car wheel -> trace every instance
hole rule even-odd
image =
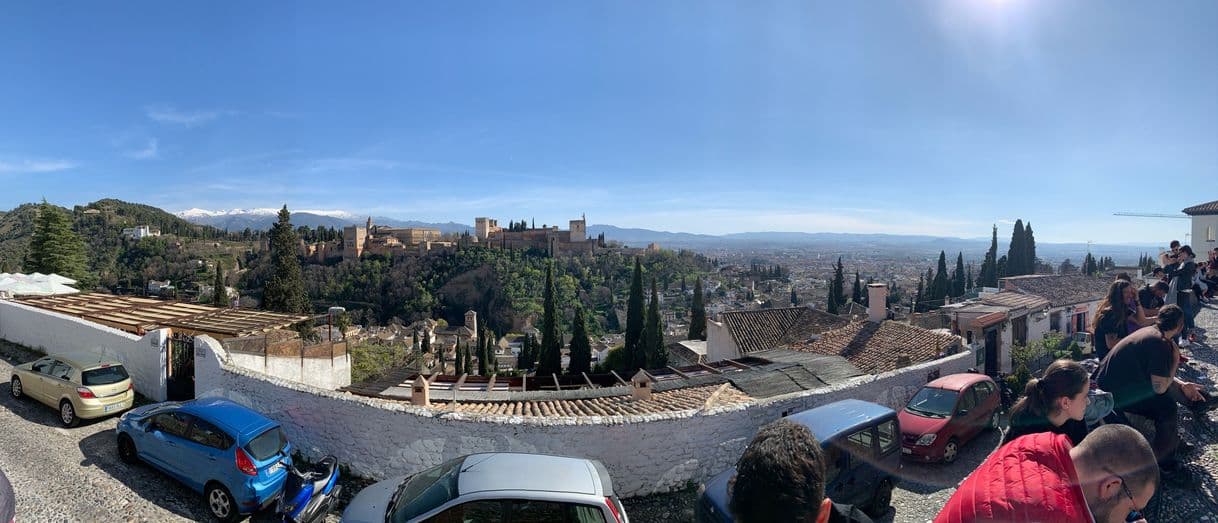
[[[209,484],[205,490],[205,500],[209,514],[218,521],[225,523],[237,521],[239,514],[237,510],[236,504],[232,496],[224,486],[214,482]]]
[[[66,427],[74,427],[78,425],[81,419],[76,415],[73,404],[68,400],[62,400],[59,409],[61,423]]]
[[[893,485],[892,480],[885,479],[880,484],[871,502],[868,506],[865,511],[870,517],[877,519],[887,513],[891,504]]]
[[[118,453],[121,460],[128,464],[136,464],[140,461],[136,450],[135,445],[131,437],[126,434],[121,434],[118,438]]]
[[[996,409],[990,418],[989,422],[986,429],[993,430],[999,428],[999,413]]]
[[[19,377],[14,376],[11,380],[11,395],[15,398],[20,400],[23,396],[23,392],[22,385],[21,381]]]
[[[958,458],[959,446],[957,439],[953,437],[952,439],[948,441],[944,448],[943,462],[949,464],[954,462]]]

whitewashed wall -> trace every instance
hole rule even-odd
[[[24,305],[14,301],[0,300],[0,338],[51,354],[83,351],[100,352],[111,356],[122,362],[127,369],[138,392],[159,402],[165,399],[165,374],[166,362],[165,343],[168,333],[164,328],[139,336],[82,319]]]
[[[975,356],[969,352],[877,376],[864,376],[836,387],[771,398],[745,406],[666,413],[661,415],[565,418],[540,418],[476,415],[421,408],[398,402],[355,396],[283,380],[233,365],[221,345],[207,336],[196,337],[196,395],[226,397],[260,411],[282,423],[293,444],[308,455],[333,454],[357,474],[376,479],[412,474],[448,459],[475,452],[496,451],[536,452],[598,459],[608,467],[620,496],[637,496],[683,488],[689,481],[699,482],[731,466],[760,426],[786,415],[841,399],[858,398],[900,408],[927,379],[927,373],[937,370],[945,376],[972,367]]]
[[[235,365],[248,370],[325,389],[334,390],[351,385],[351,373],[349,353],[329,358],[309,358],[278,356],[265,356],[259,353],[227,351],[231,362]]]

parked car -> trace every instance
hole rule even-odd
[[[129,463],[145,462],[173,477],[203,495],[208,512],[219,521],[231,521],[269,506],[278,500],[288,474],[286,467],[291,465],[291,445],[278,424],[255,411],[225,399],[207,398],[183,402],[169,402],[139,407],[123,415],[116,428],[119,457]]]
[[[430,523],[462,523],[468,521],[503,523],[511,521],[556,521],[586,523],[627,523],[628,519],[620,501],[614,493],[610,476],[604,466],[595,460],[522,453],[484,453],[456,458],[409,477],[398,477],[374,484],[364,489],[348,504],[342,519],[345,523],[412,523],[426,521]]]
[[[0,471],[0,523],[15,523],[15,496],[10,483],[1,469]]]
[[[99,354],[82,352],[76,353],[51,355],[13,368],[11,382],[11,394],[16,398],[27,396],[47,405],[58,409],[62,424],[69,427],[77,426],[81,419],[91,419],[116,414],[131,408],[134,401],[133,385],[126,369],[120,362]]]
[[[805,426],[816,436],[826,454],[825,495],[835,502],[857,505],[874,518],[887,512],[891,502],[892,491],[899,478],[896,474],[900,467],[899,421],[895,410],[873,403],[851,399],[836,402],[794,414],[787,419]],[[695,518],[698,523],[731,523],[733,519],[728,508],[730,499],[729,484],[737,469],[733,467],[720,473],[704,484],[695,508]]]
[[[902,433],[902,453],[911,458],[924,461],[954,462],[958,456],[960,448],[982,431],[998,427],[1001,402],[998,384],[986,374],[962,373],[938,378],[922,387],[899,414]]]

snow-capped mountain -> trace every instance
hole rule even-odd
[[[208,225],[224,230],[239,231],[248,228],[252,230],[268,230],[276,222],[279,209],[273,208],[265,208],[214,210],[194,208],[174,213],[177,216],[193,223]],[[296,210],[291,213],[292,225],[314,228],[318,226],[340,228],[350,225],[364,224],[368,217],[341,210]],[[442,223],[432,223],[410,220],[401,220],[383,217],[371,217],[375,224],[397,227],[430,227],[439,229],[443,233],[473,232],[473,228],[469,225],[452,222]]]

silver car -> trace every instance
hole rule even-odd
[[[627,523],[628,519],[618,497],[613,492],[611,480],[603,464],[594,460],[521,453],[484,453],[457,458],[412,476],[394,478],[371,485],[359,493],[346,508],[342,519],[343,523],[413,523],[417,522],[442,523],[486,522],[491,523],[524,522]]]

